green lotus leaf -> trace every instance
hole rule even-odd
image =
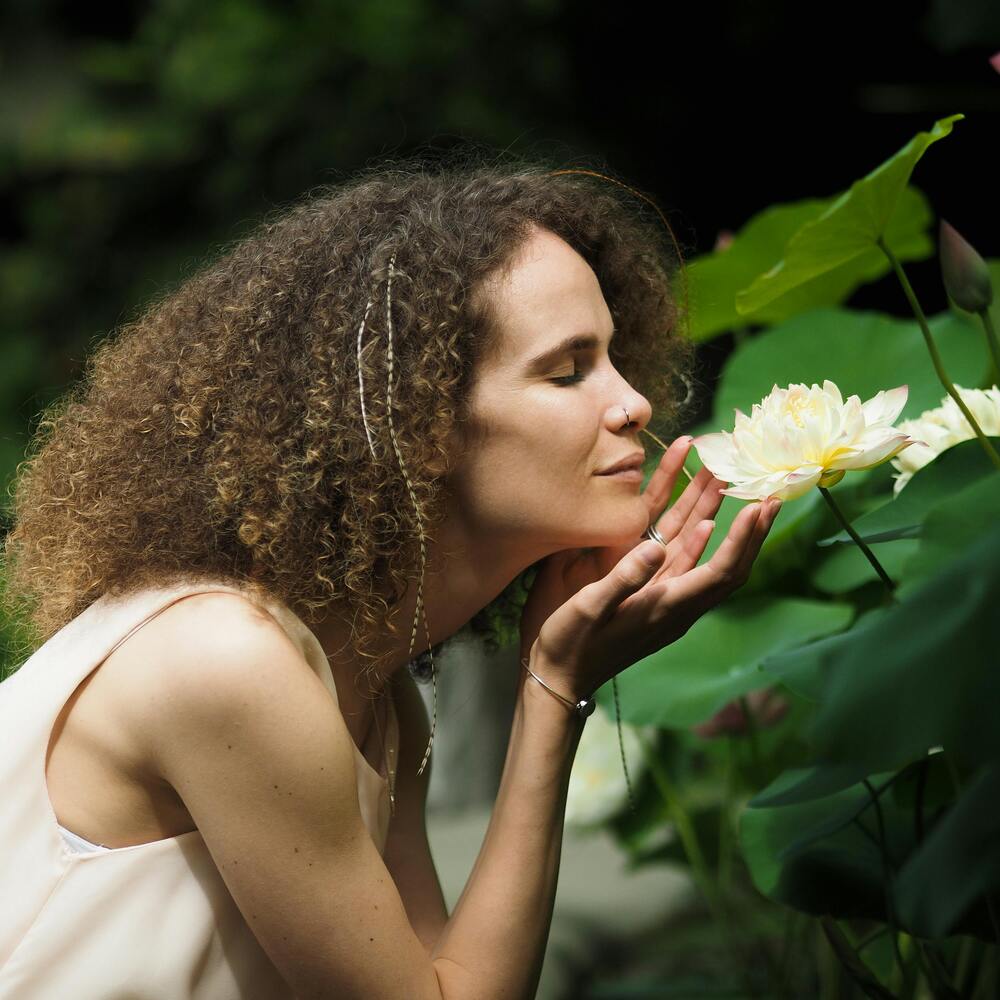
[[[903,192],[918,161],[930,145],[950,134],[954,122],[965,117],[958,114],[937,121],[929,132],[920,132],[902,149],[867,175],[856,181],[817,218],[805,223],[789,240],[782,259],[736,296],[736,309],[742,315],[753,314],[766,305],[827,273],[871,252],[880,238],[888,238],[889,223],[900,207]]]

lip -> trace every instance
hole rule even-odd
[[[638,470],[641,475],[642,466],[645,456],[645,452],[639,451],[628,456],[606,469],[596,474],[599,475],[611,475],[632,470]]]
[[[598,478],[605,478],[614,479],[625,482],[641,483],[643,478],[643,473],[641,468],[634,468],[630,467],[619,471],[602,475]]]

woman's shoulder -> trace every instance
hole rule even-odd
[[[241,593],[230,591],[195,592],[167,606],[114,651],[115,664],[108,663],[114,676],[118,714],[146,756],[152,753],[151,747],[170,736],[161,731],[171,726],[176,713],[195,713],[199,706],[225,705],[260,672],[262,662],[290,674],[314,674],[285,630],[263,605]],[[275,700],[280,700],[280,689],[273,692]]]

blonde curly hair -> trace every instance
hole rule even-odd
[[[262,588],[312,624],[332,599],[344,600],[351,613],[353,650],[373,671],[383,664],[370,650],[378,630],[400,628],[390,613],[419,574],[418,504],[425,532],[431,533],[444,512],[448,435],[465,422],[472,377],[478,363],[501,345],[500,325],[489,298],[473,294],[485,279],[507,268],[536,225],[567,241],[595,271],[618,332],[610,351],[612,362],[652,403],[664,428],[674,426],[694,362],[694,345],[677,330],[684,313],[671,294],[671,278],[684,268],[680,248],[667,242],[662,224],[620,186],[582,174],[554,175],[553,165],[534,159],[469,156],[383,161],[336,185],[322,185],[271,216],[95,346],[79,383],[43,411],[10,487],[10,525],[3,549],[3,612],[26,634],[28,650],[43,643],[104,593],[117,597],[143,588],[211,580]],[[388,439],[385,286],[394,253],[392,421],[413,491],[411,497]],[[385,460],[373,461],[360,413],[356,341],[366,301],[372,297],[362,359],[366,412]],[[470,623],[495,632],[519,580]]]

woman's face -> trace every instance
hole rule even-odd
[[[607,545],[638,538],[648,525],[648,514],[640,497],[641,477],[601,476],[599,472],[642,450],[638,432],[651,418],[651,404],[614,369],[607,352],[614,325],[595,274],[581,256],[552,232],[536,228],[506,281],[485,287],[482,292],[494,296],[502,326],[502,348],[476,370],[470,409],[471,439],[449,477],[456,498],[455,513],[473,538],[511,545],[533,559],[565,548]],[[625,407],[633,423],[626,428]]]

